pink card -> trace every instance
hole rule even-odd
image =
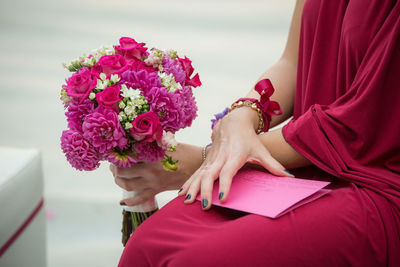
[[[277,218],[296,208],[308,203],[330,192],[332,190],[321,189],[329,184],[329,182],[285,177],[278,177],[267,172],[248,168],[243,168],[237,173],[233,179],[227,201],[221,204],[218,199],[219,187],[219,181],[215,183],[213,189],[212,204],[215,205],[260,215],[272,218]],[[200,201],[200,194],[196,199]]]

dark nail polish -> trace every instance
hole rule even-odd
[[[181,191],[182,193],[183,188],[181,188],[178,192],[178,195]]]
[[[224,194],[225,193],[221,192],[219,194],[219,200],[221,200],[223,198]]]
[[[283,171],[290,175],[294,175],[292,173],[287,170],[285,170]]]
[[[188,194],[185,199],[185,200],[189,200],[191,198],[191,194]]]
[[[207,207],[208,205],[208,200],[207,199],[203,199],[202,202],[202,207],[203,209]]]
[[[126,206],[126,203],[124,202],[120,202],[121,207],[122,206]]]

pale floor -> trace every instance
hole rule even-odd
[[[59,148],[60,133],[66,126],[62,105],[59,100],[60,87],[68,73],[61,66],[61,62],[67,61],[103,44],[115,44],[120,36],[130,36],[162,49],[173,48],[192,59],[196,69],[200,74],[203,86],[195,90],[199,108],[199,115],[192,127],[179,133],[177,140],[202,146],[210,141],[210,118],[245,93],[264,70],[278,59],[284,47],[295,0],[253,0],[247,1],[231,0],[207,1],[159,0],[155,1],[117,0],[71,0],[67,1],[53,0],[0,0],[0,146],[23,147],[35,147],[42,151],[45,182],[45,196],[48,219],[47,224],[48,266],[54,267],[75,266],[116,266],[122,250],[120,238],[121,209],[119,205],[120,191],[115,184],[106,164],[96,171],[83,173],[74,170],[69,166]],[[162,206],[176,195],[176,191],[160,194],[158,198]]]

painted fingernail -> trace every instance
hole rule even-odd
[[[208,205],[208,200],[207,199],[203,199],[202,202],[202,207],[203,209],[207,207]]]
[[[121,207],[122,206],[126,206],[126,203],[124,202],[120,202]]]
[[[182,193],[183,188],[180,188],[179,192],[178,190],[178,195],[181,191]]]
[[[225,193],[221,192],[219,194],[219,200],[221,200],[223,198],[224,194]]]
[[[292,173],[287,170],[285,170],[283,171],[290,175],[294,175]]]
[[[191,194],[188,194],[185,199],[185,200],[189,200],[191,198]]]

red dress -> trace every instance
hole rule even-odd
[[[294,117],[284,129],[284,137],[295,149],[313,162],[315,166],[293,170],[297,177],[331,180],[333,192],[323,198],[301,207],[278,219],[273,219],[216,207],[206,212],[202,211],[199,202],[189,205],[183,204],[183,198],[177,198],[170,202],[138,228],[129,241],[122,255],[119,266],[269,266],[400,266],[400,122],[399,118],[400,112],[400,0],[310,0],[305,3],[302,20]]]

